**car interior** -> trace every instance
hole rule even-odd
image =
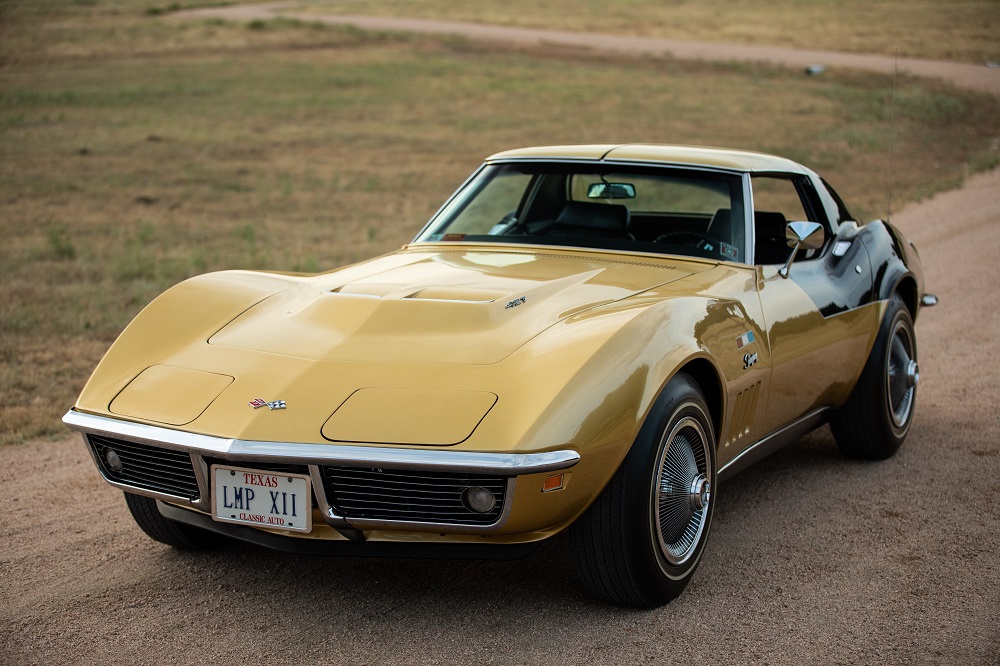
[[[602,172],[560,164],[489,165],[466,188],[467,195],[448,205],[418,240],[534,243],[590,247],[693,256],[751,264],[745,254],[745,229],[743,219],[743,185],[738,175],[694,170],[640,168]],[[753,176],[755,245],[754,264],[785,264],[791,251],[786,241],[786,225],[793,220],[817,220],[815,207],[804,194],[802,179],[782,174]],[[802,250],[796,260],[818,256],[818,250]]]

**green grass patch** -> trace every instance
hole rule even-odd
[[[368,0],[362,4],[351,2],[303,3],[295,12],[380,15],[478,22],[534,28],[609,33],[715,42],[779,46],[804,49],[872,53],[980,63],[1000,60],[1000,40],[996,39],[1000,22],[1000,4],[995,0],[894,0],[722,0],[620,0],[596,3],[573,0],[508,0],[504,2],[455,2],[451,0]]]

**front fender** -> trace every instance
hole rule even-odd
[[[718,346],[727,340],[736,351],[735,339],[748,329],[735,303],[702,297],[680,297],[652,303],[639,297],[631,303],[619,303],[569,319],[553,327],[520,350],[508,361],[518,363],[525,378],[525,390],[515,397],[512,409],[495,409],[487,419],[517,419],[521,410],[532,414],[517,449],[527,451],[571,448],[579,452],[582,460],[573,469],[564,504],[573,514],[560,516],[568,522],[581,514],[605,487],[626,456],[664,387],[677,372],[696,362],[702,370],[700,379],[716,382],[706,393],[715,392],[719,421],[726,410],[727,373],[738,373],[736,359],[719,359]],[[501,392],[501,403],[512,404]]]
[[[271,295],[300,283],[300,278],[285,275],[244,271],[223,271],[193,277],[172,287],[155,299],[141,311],[125,329],[105,355],[85,386],[76,404],[78,411],[107,414],[110,403],[127,384],[141,372],[152,365],[164,363],[190,345],[202,345],[218,330],[247,309]]]

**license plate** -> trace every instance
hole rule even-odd
[[[211,470],[213,502],[214,506],[213,519],[223,522],[304,532],[311,531],[312,506],[309,476],[218,465],[212,465]]]

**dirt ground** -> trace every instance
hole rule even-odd
[[[78,436],[0,449],[0,477],[9,503],[0,518],[0,664],[244,663],[249,662],[364,664],[684,663],[755,664],[1000,664],[1000,346],[1000,276],[995,266],[1000,253],[1000,171],[971,178],[964,188],[902,210],[892,220],[921,248],[929,290],[940,295],[941,305],[924,311],[917,323],[921,373],[915,424],[899,455],[882,463],[858,463],[841,457],[825,427],[718,488],[717,512],[708,549],[692,584],[677,601],[654,611],[625,610],[591,601],[576,580],[565,539],[558,539],[527,559],[511,562],[391,560],[297,557],[239,544],[206,554],[180,553],[145,538],[129,517],[121,494],[101,481]]]

